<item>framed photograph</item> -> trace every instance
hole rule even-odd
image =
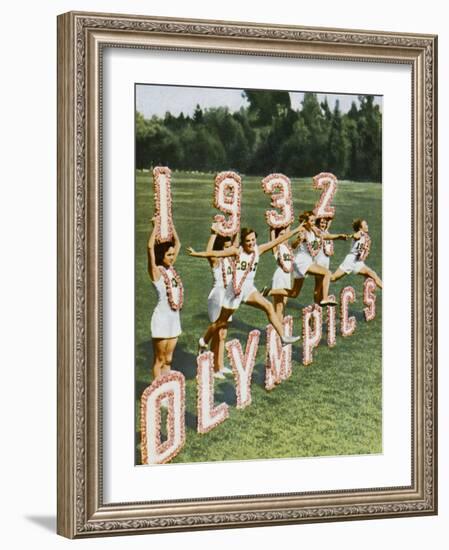
[[[72,12],[58,17],[58,533],[69,538],[437,514],[437,375],[436,234],[437,36]]]

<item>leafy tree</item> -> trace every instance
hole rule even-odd
[[[307,153],[307,149],[310,138],[310,132],[305,123],[303,118],[300,117],[294,124],[291,135],[282,143],[279,152],[279,157],[282,171],[288,175],[295,176],[302,176],[306,175],[304,168],[304,157]]]
[[[374,96],[359,96],[359,100],[360,104],[358,122],[358,132],[360,141],[361,155],[361,161],[364,165],[364,173],[360,171],[358,176],[362,180],[366,180],[381,181],[381,114],[378,106],[374,104]]]
[[[158,165],[169,165],[175,168],[179,167],[182,163],[182,148],[178,137],[164,125],[162,121],[155,117],[147,121],[140,113],[136,113],[136,167],[140,169]]]
[[[291,108],[290,94],[284,91],[248,90],[244,90],[244,94],[249,102],[249,114],[256,126],[263,126],[270,125],[274,119],[287,113]]]
[[[303,162],[302,175],[312,176],[320,171],[327,162],[328,129],[325,116],[318,101],[316,93],[305,92],[300,115],[309,134],[308,142],[305,144],[303,152]]]
[[[148,168],[156,164],[165,164],[178,169],[211,171],[230,169],[254,175],[265,175],[270,172],[281,171],[292,177],[308,177],[325,170],[334,172],[338,177],[358,180],[381,181],[381,149],[382,115],[372,96],[360,96],[358,104],[354,101],[346,114],[341,114],[339,102],[331,111],[327,99],[319,103],[316,93],[305,92],[300,110],[292,110],[289,92],[274,91],[246,90],[242,93],[248,100],[248,106],[232,114],[227,107],[203,109],[198,104],[192,117],[182,114],[175,116],[167,112],[163,118],[153,117],[147,120],[140,113],[136,113],[136,164],[138,168]]]
[[[186,161],[183,167],[185,169],[203,171],[215,171],[217,167],[226,165],[226,152],[220,140],[203,125],[199,126],[194,129],[191,125],[188,125],[181,134],[180,138],[184,146],[184,153]]]
[[[197,104],[196,107],[193,117],[193,120],[195,124],[201,124],[203,121],[203,112],[199,104]]]
[[[244,130],[238,118],[234,117],[227,108],[213,108],[205,111],[203,120],[206,128],[219,139],[226,153],[226,162],[228,166],[240,171],[246,171],[250,153],[250,147]]]
[[[344,128],[343,121],[339,106],[339,101],[337,100],[331,118],[327,152],[328,159],[327,170],[338,175],[338,177],[342,178],[346,177],[348,168],[349,148],[349,142]]]

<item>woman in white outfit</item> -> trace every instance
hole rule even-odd
[[[291,274],[293,270],[293,252],[287,241],[273,248],[273,253],[277,263],[277,267],[273,275],[271,285],[271,289],[291,289]],[[281,321],[282,323],[287,300],[286,296],[273,295],[273,303],[276,313]],[[271,228],[270,233],[271,241],[289,231],[289,227],[276,229]]]
[[[181,245],[176,231],[173,227],[174,240],[170,242],[156,243],[157,227],[158,221],[156,217],[154,226],[148,242],[148,273],[157,293],[158,301],[151,318],[151,331],[154,355],[153,364],[153,377],[157,378],[171,370],[172,359],[177,340],[181,332],[180,313],[183,303],[183,287],[182,282],[174,267]]]
[[[322,286],[322,295],[319,301],[320,305],[336,305],[335,300],[329,300],[329,287],[331,274],[330,271],[316,262],[316,258],[322,246],[322,239],[328,239],[334,237],[327,233],[320,235],[315,225],[315,214],[311,211],[305,211],[299,216],[300,228],[298,237],[292,244],[294,249],[293,270],[293,285],[291,289],[270,289],[269,294],[273,296],[277,295],[296,298],[300,293],[306,274],[311,274],[319,278]]]
[[[230,257],[218,258],[212,256],[207,258],[212,271],[213,279],[213,286],[208,296],[208,315],[211,323],[217,320],[219,316],[223,302],[225,290],[228,285],[232,280],[233,262]],[[225,342],[227,334],[227,326],[218,331],[212,339],[210,348],[214,355],[214,377],[224,379],[224,375],[232,372],[230,368],[224,366],[224,358]],[[206,247],[206,252],[225,250],[235,245],[238,238],[238,234],[233,239],[230,237],[224,237],[217,234],[214,223],[211,228],[211,234]],[[228,321],[232,321],[231,317]]]
[[[334,256],[334,247],[333,240],[347,240],[350,236],[346,234],[332,234],[328,232],[333,218],[326,218],[322,217],[316,219],[315,223],[318,234],[321,240],[321,247],[315,259],[316,263],[328,270],[330,269],[330,256]],[[322,287],[323,279],[317,276],[315,280],[314,299],[317,304],[321,301],[323,294],[323,289]]]
[[[260,294],[254,285],[254,281],[260,256],[287,240],[300,231],[300,227],[262,245],[257,245],[257,234],[253,229],[245,228],[241,229],[240,247],[233,246],[224,251],[195,252],[192,248],[188,248],[189,255],[196,257],[214,257],[218,258],[233,257],[235,267],[233,274],[232,283],[228,284],[225,291],[222,308],[218,319],[209,326],[204,336],[199,341],[200,351],[207,348],[215,333],[226,326],[230,317],[238,308],[242,302],[259,309],[265,312],[269,320],[281,338],[284,345],[296,342],[300,337],[283,335],[283,326],[275,312],[273,305]]]
[[[375,272],[364,263],[367,258],[371,247],[371,238],[368,232],[368,225],[366,220],[360,219],[353,220],[353,229],[355,233],[352,236],[352,240],[350,252],[346,256],[339,268],[332,274],[331,281],[334,282],[350,273],[358,274],[366,278],[372,278],[375,282],[378,288],[382,289],[383,285],[381,280]]]

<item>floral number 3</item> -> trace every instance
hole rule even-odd
[[[262,187],[265,193],[271,195],[271,206],[278,210],[266,210],[265,215],[267,224],[273,228],[281,228],[286,227],[294,222],[294,215],[290,179],[286,176],[282,174],[270,174],[262,180]]]

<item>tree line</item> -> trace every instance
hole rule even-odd
[[[231,113],[227,107],[210,108],[203,110],[198,105],[192,116],[181,115],[175,116],[167,112],[163,118],[155,116],[146,120],[141,113],[136,112],[136,167],[149,169],[157,165],[168,165],[171,169],[212,172],[226,170],[234,170],[243,174],[260,176],[275,172],[281,172],[291,177],[308,177],[323,171],[333,172],[339,179],[381,182],[381,145],[382,115],[372,96],[359,96],[359,103],[353,102],[347,113],[342,113],[338,100],[332,110],[326,99],[320,103],[315,93],[305,92],[300,111],[292,109],[289,92],[244,90],[249,105]]]

